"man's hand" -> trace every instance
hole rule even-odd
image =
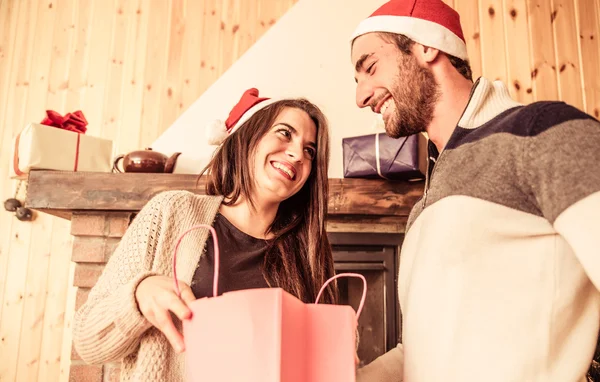
[[[181,298],[178,297],[174,287],[173,278],[165,276],[150,276],[140,282],[136,290],[135,295],[136,300],[141,313],[149,322],[163,333],[171,344],[175,351],[179,353],[185,350],[183,338],[182,334],[177,330],[172,320],[169,312],[171,312],[181,320],[187,319],[191,317],[192,313],[187,304],[195,300],[192,290],[188,285],[178,280],[179,288],[181,292]]]

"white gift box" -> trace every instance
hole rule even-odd
[[[112,172],[112,156],[113,144],[111,140],[95,137],[37,123],[31,123],[13,140],[13,153],[10,166],[11,178],[26,179],[29,171],[38,169],[66,171],[95,172]]]

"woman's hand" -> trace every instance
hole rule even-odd
[[[164,334],[176,352],[180,352],[184,351],[184,343],[182,334],[176,328],[172,320],[169,312],[171,312],[181,320],[183,320],[191,317],[192,313],[187,304],[195,300],[192,290],[188,285],[178,280],[179,288],[181,292],[181,298],[179,298],[175,290],[172,277],[162,276],[150,276],[141,281],[138,286],[135,293],[135,297],[140,311],[147,320]]]

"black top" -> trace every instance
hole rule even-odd
[[[220,250],[220,269],[218,289],[218,294],[236,290],[269,287],[262,273],[265,253],[269,243],[267,240],[255,238],[241,231],[237,228],[222,215],[217,214],[213,226],[216,231]],[[211,235],[207,240],[205,253],[200,259],[199,264],[193,276],[191,288],[196,298],[213,297],[214,253],[214,245]]]

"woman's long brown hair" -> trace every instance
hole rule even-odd
[[[253,193],[254,181],[253,157],[258,143],[270,130],[278,115],[286,108],[295,108],[306,112],[315,124],[317,129],[317,153],[314,159],[310,175],[301,190],[280,204],[275,218],[268,231],[274,235],[265,257],[263,273],[269,285],[280,287],[307,303],[314,302],[318,292],[327,279],[334,275],[334,266],[331,248],[326,233],[326,217],[328,202],[328,183],[329,139],[327,119],[318,107],[305,99],[288,99],[276,102],[258,111],[235,132],[224,141],[202,173],[207,172],[206,191],[208,195],[222,195],[226,197],[225,204],[233,204],[241,197],[246,198],[252,207],[259,196]],[[334,281],[326,290],[321,301],[327,303],[337,303],[337,287]]]

